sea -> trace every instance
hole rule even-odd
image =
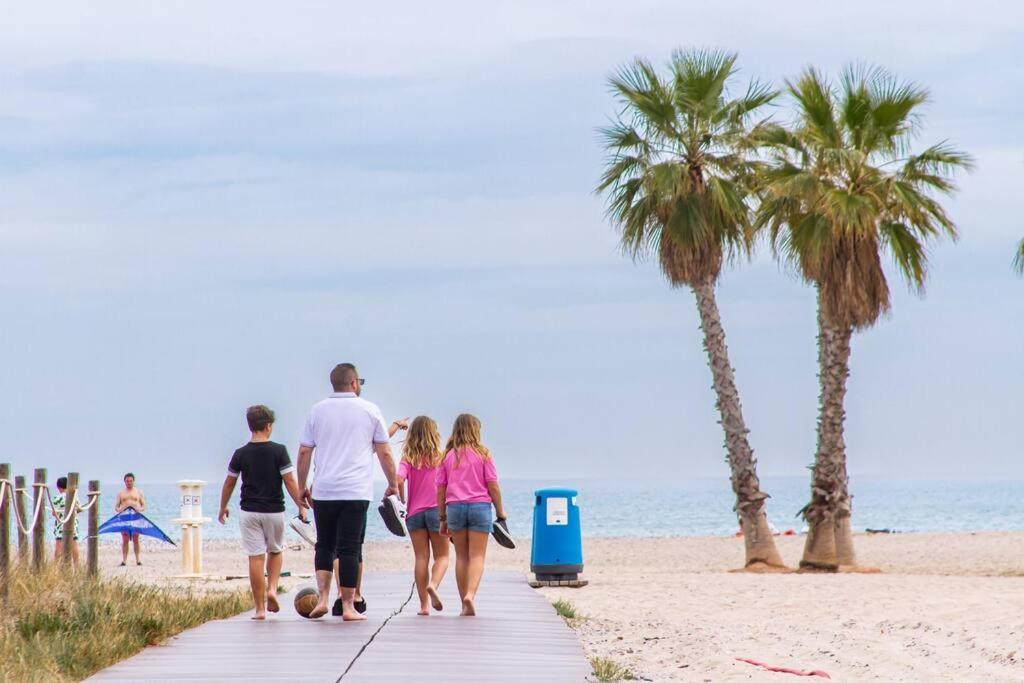
[[[599,479],[504,479],[501,483],[512,535],[521,538],[531,537],[535,491],[550,487],[577,489],[582,531],[584,537],[639,537],[718,536],[735,534],[737,527],[733,495],[727,478],[700,478],[660,483]],[[904,533],[947,532],[1023,531],[1024,523],[1024,482],[999,480],[955,481],[905,481],[883,478],[852,478],[854,530],[883,529]],[[804,525],[798,514],[809,497],[808,477],[762,477],[762,489],[771,495],[766,507],[770,522],[781,531],[792,529],[799,532]],[[147,497],[147,516],[177,541],[181,532],[170,522],[179,514],[179,495],[175,484],[138,482]],[[205,539],[238,539],[237,515],[221,526],[216,520],[221,481],[213,480],[204,489],[203,514],[214,519],[203,528]],[[369,540],[395,540],[372,509],[366,534]],[[105,483],[101,507],[112,514],[113,496],[121,486]],[[237,510],[238,494],[236,489],[231,509]],[[288,510],[294,514],[294,506],[288,501]]]

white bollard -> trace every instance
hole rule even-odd
[[[182,577],[199,577],[203,575],[202,530],[202,525],[212,520],[202,516],[202,488],[206,482],[199,480],[181,480],[176,482],[180,493],[180,517],[172,522],[182,526]]]

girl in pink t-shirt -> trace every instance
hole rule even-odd
[[[440,437],[436,422],[427,416],[417,416],[409,428],[398,470],[397,481],[400,490],[408,483],[406,524],[411,537],[415,558],[415,580],[420,602],[419,615],[429,616],[429,605],[439,611],[444,608],[437,591],[449,564],[449,542],[440,533],[436,479],[436,472],[443,458],[440,448]],[[432,550],[434,558],[433,566],[428,569]]]
[[[456,553],[456,578],[462,605],[461,616],[475,616],[475,598],[483,574],[488,538],[494,526],[491,510],[492,504],[498,520],[505,521],[505,515],[495,467],[490,452],[481,442],[481,423],[475,416],[463,414],[456,418],[443,462],[437,470],[437,497],[441,534],[453,536]]]

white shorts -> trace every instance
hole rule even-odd
[[[285,512],[272,513],[252,512],[241,510],[239,516],[239,522],[241,531],[243,548],[248,556],[255,556],[267,553],[278,553],[283,551],[284,542]]]

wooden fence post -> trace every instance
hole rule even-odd
[[[88,523],[88,569],[89,575],[94,577],[98,576],[98,540],[99,518],[99,500],[100,482],[97,480],[90,480],[87,491],[96,493],[92,505],[89,510]]]
[[[61,561],[66,567],[71,565],[72,561],[72,550],[75,533],[75,528],[77,505],[72,505],[78,489],[79,473],[71,471],[68,475],[68,482],[64,497],[65,503],[63,514],[67,516],[67,520],[64,525],[63,532],[63,540]]]
[[[0,498],[0,601],[6,602],[9,589],[10,563],[10,507],[7,502],[13,497],[13,490],[9,487],[5,487],[2,498]],[[0,464],[0,480],[10,479],[11,468],[9,464]]]
[[[19,519],[25,522],[29,521],[25,508],[25,494],[26,480],[24,476],[17,476],[15,479],[15,485],[17,492],[13,500],[16,510],[16,520]],[[18,523],[17,528],[18,550],[18,563],[23,568],[28,566],[30,552],[29,537]]]
[[[33,506],[42,506],[39,517],[32,534],[33,560],[33,568],[38,571],[45,566],[46,559],[45,528],[48,522],[47,502],[39,499],[45,496],[45,489],[41,486],[33,486]],[[34,473],[34,483],[46,485],[47,472],[46,468],[35,468]]]

